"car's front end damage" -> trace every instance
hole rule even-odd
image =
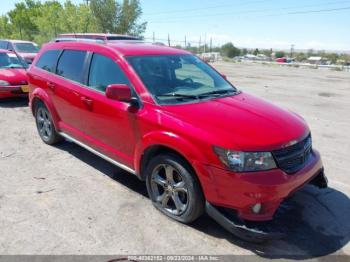
[[[308,136],[295,144],[286,148],[272,152],[277,165],[275,169],[263,171],[246,173],[234,173],[223,169],[211,167],[211,171],[212,177],[215,177],[216,191],[219,197],[212,202],[207,202],[206,207],[207,213],[216,221],[227,230],[243,239],[257,242],[284,237],[283,232],[279,232],[271,226],[267,227],[267,222],[273,220],[275,215],[283,202],[295,192],[302,188],[306,184],[312,184],[320,188],[327,188],[327,179],[325,176],[320,154],[312,148],[310,135]]]

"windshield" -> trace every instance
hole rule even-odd
[[[185,55],[168,55],[146,56],[133,56],[127,57],[127,59],[147,88],[159,104],[173,104],[187,102],[195,100],[207,99],[224,96],[232,95],[238,91],[218,73],[208,65],[194,55],[187,54]]]
[[[16,54],[12,53],[0,53],[0,68],[25,68],[27,67],[24,61],[19,58]]]
[[[17,52],[24,53],[38,53],[39,49],[37,46],[32,43],[14,43],[14,47]]]

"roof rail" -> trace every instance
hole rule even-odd
[[[56,38],[51,41],[54,42],[82,42],[99,43],[105,43],[105,41],[100,39],[83,38],[76,38],[72,37],[69,37],[65,38]]]

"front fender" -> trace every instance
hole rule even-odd
[[[35,111],[34,113],[35,107],[34,109],[35,104],[33,102],[37,99],[44,103],[45,107],[46,106],[50,113],[52,117],[53,123],[57,131],[58,129],[58,127],[59,117],[55,108],[53,104],[52,100],[45,90],[41,88],[37,88],[31,93],[30,98],[30,106],[33,113],[34,115]]]
[[[155,131],[144,135],[137,145],[135,151],[134,165],[136,172],[142,180],[141,167],[141,163],[142,157],[145,151],[149,148],[156,146],[164,146],[171,149],[175,151],[187,160],[190,164],[194,170],[198,178],[205,197],[207,199],[212,199],[216,194],[216,190],[214,184],[213,185],[214,180],[211,173],[204,167],[208,161],[202,149],[202,151],[189,140],[173,133],[168,132],[164,131]]]
[[[198,161],[204,163],[205,161],[205,157],[203,153],[195,146],[191,142],[184,138],[173,133],[166,131],[155,131],[148,133],[142,137],[140,141],[137,145],[135,151],[134,165],[137,173],[140,174],[141,165],[141,161],[143,153],[149,148],[153,146],[164,146],[169,148],[177,152],[185,158],[188,162],[192,164]]]

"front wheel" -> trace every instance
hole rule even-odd
[[[50,113],[46,107],[42,102],[40,102],[37,107],[35,112],[36,124],[39,135],[42,140],[47,144],[52,145],[56,143],[61,140],[61,138],[57,132],[53,123],[52,118]]]
[[[147,179],[146,181],[148,193],[155,207],[166,215],[182,223],[189,223],[195,220],[203,213],[205,201],[197,178],[186,161],[174,154],[163,154],[157,156],[151,160],[146,170]]]

